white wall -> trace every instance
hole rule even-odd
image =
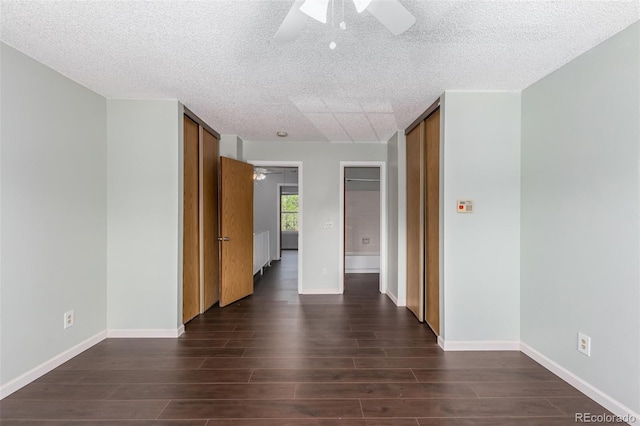
[[[270,252],[272,260],[279,260],[279,255],[277,248],[277,240],[279,235],[278,224],[278,213],[279,191],[278,184],[285,183],[284,169],[280,169],[282,173],[267,174],[265,179],[260,181],[254,181],[254,232],[269,230],[270,234]],[[298,173],[292,173],[290,167],[286,173],[286,184],[297,184]],[[271,168],[270,170],[279,170]]]
[[[388,191],[387,195],[388,215],[388,237],[387,266],[388,270],[387,293],[398,306],[406,306],[406,138],[403,131],[399,131],[391,137],[387,144],[387,181]]]
[[[303,292],[308,293],[338,293],[339,262],[338,258],[339,244],[342,237],[339,233],[340,160],[382,161],[386,159],[386,144],[332,144],[324,142],[264,142],[244,141],[244,158],[248,161],[303,161],[303,176],[300,177],[303,182],[303,232],[304,237],[302,250],[303,256]],[[333,227],[325,230],[323,225],[331,220]]]
[[[387,271],[388,275],[387,282],[387,293],[397,304],[398,298],[398,271],[399,267],[398,256],[398,175],[398,133],[395,133],[387,143],[387,208]]]
[[[181,275],[182,149],[182,107],[176,100],[107,100],[108,176],[108,249],[107,256],[108,278],[108,326],[110,334],[146,330],[174,335],[181,324]]]
[[[243,148],[243,140],[236,135],[221,135],[219,143],[219,155],[241,161],[243,160],[242,156]]]
[[[640,413],[640,221],[639,217],[640,71],[640,24],[636,23],[523,91],[522,100],[522,249],[521,335],[524,343],[559,365],[633,410]],[[588,334],[592,341],[591,358],[577,352],[577,332]]]
[[[15,390],[11,385],[19,382],[24,374],[106,329],[106,228],[107,224],[106,205],[106,99],[4,44],[0,44],[1,68],[1,205],[1,273],[0,378],[4,393]],[[63,312],[74,309],[75,326],[63,330]],[[27,377],[32,380],[37,377],[37,371]]]
[[[380,190],[369,190],[365,191],[349,190],[348,187],[345,193],[345,252],[348,254],[380,253],[380,242],[381,238],[380,227]]]
[[[511,342],[515,349],[519,340],[520,326],[519,298],[520,274],[520,94],[515,92],[464,92],[448,91],[444,93],[443,110],[443,211],[444,241],[443,297],[444,303],[441,337],[450,345],[462,342]],[[467,214],[457,213],[456,204],[457,199],[470,199],[474,201],[475,212]]]

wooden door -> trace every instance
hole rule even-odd
[[[440,303],[439,296],[439,224],[440,150],[440,110],[438,109],[425,120],[425,173],[426,195],[425,218],[425,312],[426,321],[436,334],[439,335],[439,307]]]
[[[253,165],[221,156],[220,167],[220,235],[221,271],[220,294],[220,307],[225,306],[253,293]]]
[[[187,322],[200,313],[200,276],[199,213],[199,161],[198,157],[199,143],[199,125],[185,115],[184,120],[184,177],[183,188],[184,192],[183,199],[183,322]]]
[[[213,306],[219,299],[219,250],[218,237],[219,233],[218,224],[218,139],[206,129],[202,129],[200,164],[201,168],[201,214],[200,218],[201,228],[201,239],[202,243],[201,254],[202,265],[201,270],[202,286],[202,296],[201,313]]]
[[[422,162],[423,154],[423,148],[424,122],[408,133],[406,137],[407,199],[407,216],[406,220],[407,230],[407,308],[422,322],[424,318],[424,228],[423,222],[424,213],[424,170]]]

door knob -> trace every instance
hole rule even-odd
[[[230,238],[228,237],[219,237],[218,240],[221,241],[230,241]]]

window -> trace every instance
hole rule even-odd
[[[298,231],[298,194],[281,194],[281,231]]]

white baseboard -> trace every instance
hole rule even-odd
[[[341,294],[343,293],[339,292],[337,288],[328,288],[324,289],[317,289],[305,290],[301,293],[299,294],[306,295],[312,295],[333,294]]]
[[[377,268],[348,268],[350,269],[345,269],[345,273],[357,273],[355,274],[362,273],[379,273],[381,269]]]
[[[446,341],[439,338],[438,344],[446,351],[520,351],[520,341]]]
[[[444,345],[444,341],[441,336],[437,336],[437,342],[440,347],[444,350],[445,350]]]
[[[385,293],[392,301],[395,305],[399,307],[403,307],[406,306],[406,299],[398,299],[398,297],[387,290],[387,292]]]
[[[0,387],[0,399],[3,399],[13,393],[44,375],[81,353],[107,338],[107,331],[102,331],[65,351],[57,355],[18,377],[5,384]]]
[[[520,343],[520,350],[525,354],[562,379],[614,414],[624,419],[629,419],[628,425],[640,425],[640,413],[635,412],[624,405],[566,369],[553,361],[541,353],[524,343]],[[590,413],[595,415],[604,413]]]
[[[388,291],[387,290],[386,294],[389,299],[397,306],[398,306],[398,301],[397,296]]]
[[[176,329],[109,329],[107,332],[107,338],[176,338],[184,333],[184,325]]]

